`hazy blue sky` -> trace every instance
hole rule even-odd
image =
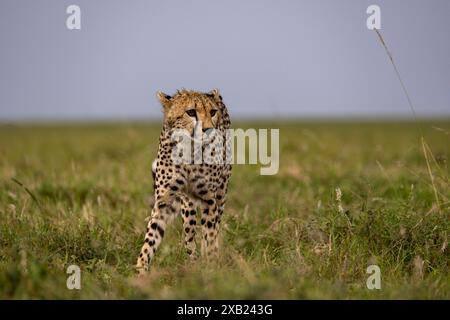
[[[450,115],[450,0],[413,1],[313,0],[309,1],[213,0],[174,1],[76,0],[66,1],[44,0],[0,0],[0,120],[46,118],[160,118],[160,108],[154,93],[160,89],[170,94],[182,87],[200,90],[220,89],[233,117],[246,116],[282,117],[392,115],[409,116],[411,111],[387,57],[374,32],[366,28],[366,6],[377,3],[381,8],[382,32],[392,52],[420,116]],[[67,30],[66,25],[66,9],[71,3],[81,6],[81,30]]]

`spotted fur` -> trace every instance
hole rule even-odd
[[[226,158],[225,153],[230,151],[230,145],[225,136],[226,130],[230,128],[230,120],[227,109],[217,89],[207,93],[184,90],[178,91],[173,97],[158,91],[158,97],[163,107],[164,120],[157,157],[152,165],[154,181],[154,202],[151,219],[148,223],[143,245],[137,261],[137,269],[141,272],[148,270],[150,264],[165,234],[167,227],[179,213],[183,220],[184,243],[188,256],[195,260],[196,252],[197,208],[200,212],[201,242],[201,253],[208,258],[217,254],[219,246],[218,241],[218,233],[226,199],[228,184],[231,172],[231,165],[226,163],[176,164],[171,156],[174,147],[174,143],[171,137],[174,130],[183,129],[192,134],[201,127],[201,132],[207,135],[211,128],[224,137],[219,143],[223,143],[222,147],[211,153],[214,158]]]

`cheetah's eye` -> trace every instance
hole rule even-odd
[[[211,117],[214,117],[217,112],[217,110],[211,110],[210,113]]]
[[[194,109],[189,109],[191,110],[188,110],[185,112],[189,115],[187,116],[194,117],[196,116],[196,110]]]

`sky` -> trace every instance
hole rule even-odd
[[[367,7],[374,3],[381,8],[381,32],[393,56],[419,117],[450,117],[450,0],[407,0],[385,1],[343,0],[279,1],[257,0],[135,0],[131,1],[119,0],[0,0],[0,121],[86,119],[161,119],[161,109],[155,94],[158,89],[170,95],[182,88],[206,91],[218,87],[233,118],[237,118],[380,117],[411,117],[411,111],[394,70],[375,32],[366,28]],[[66,27],[67,7],[74,4],[81,8],[81,30],[70,30]]]

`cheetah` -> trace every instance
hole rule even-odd
[[[218,238],[219,227],[226,200],[228,185],[231,174],[231,161],[220,161],[228,159],[225,155],[230,152],[231,145],[226,133],[230,127],[230,118],[226,107],[217,88],[206,93],[182,89],[172,96],[158,91],[157,96],[163,108],[164,118],[157,156],[152,166],[154,186],[154,201],[151,217],[148,223],[142,248],[138,258],[136,268],[141,274],[148,270],[157,249],[162,241],[168,225],[180,213],[183,221],[184,245],[188,256],[192,259],[196,259],[196,244],[197,208],[201,215],[201,255],[208,259],[213,256],[217,256],[219,247]],[[199,161],[198,155],[194,153],[195,162],[181,162],[172,156],[178,152],[176,142],[173,137],[175,132],[180,130],[187,133],[193,139],[199,135],[203,138],[201,148],[203,152],[208,149],[208,143],[212,144],[211,136],[217,135],[222,139],[215,139],[215,148],[206,152],[208,156],[212,156],[215,161]]]

